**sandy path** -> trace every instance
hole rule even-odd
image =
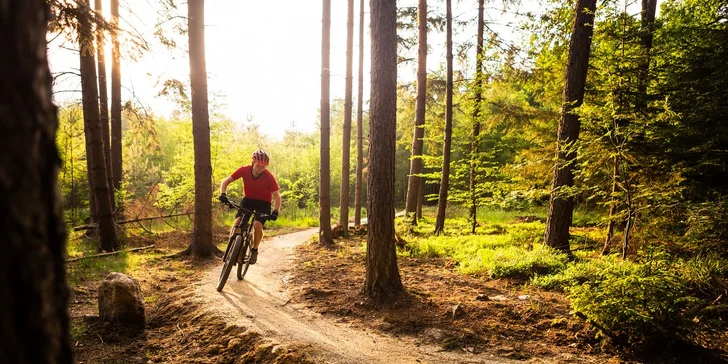
[[[410,338],[394,338],[359,328],[350,327],[348,323],[337,323],[332,319],[311,311],[302,306],[291,304],[287,281],[291,275],[293,260],[293,248],[316,233],[317,228],[271,238],[261,243],[258,263],[250,267],[244,281],[238,281],[235,275],[235,266],[223,291],[219,294],[215,289],[221,266],[217,266],[205,273],[196,290],[200,299],[213,311],[230,322],[257,329],[267,338],[286,344],[304,345],[316,361],[326,363],[504,363],[511,362],[488,354],[441,352],[439,347],[421,344]]]

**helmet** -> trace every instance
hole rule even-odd
[[[253,162],[257,162],[262,165],[264,166],[268,166],[270,160],[269,156],[265,151],[261,150],[256,150],[258,151],[253,152],[252,156]]]

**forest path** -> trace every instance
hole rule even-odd
[[[484,353],[478,355],[456,352],[445,352],[439,347],[418,342],[414,338],[386,336],[360,328],[351,327],[346,323],[340,323],[307,309],[304,305],[290,303],[290,288],[288,282],[291,276],[294,262],[294,248],[318,232],[316,228],[266,239],[261,245],[258,263],[251,266],[244,280],[239,282],[235,275],[235,266],[222,292],[217,292],[215,288],[222,265],[216,265],[205,273],[196,290],[198,296],[212,313],[225,319],[228,323],[257,329],[264,337],[286,344],[294,344],[305,347],[316,362],[339,363],[504,363],[513,361],[496,358]]]

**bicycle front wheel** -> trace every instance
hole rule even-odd
[[[242,236],[238,235],[234,239],[232,248],[228,252],[231,253],[226,255],[223,263],[223,267],[217,284],[217,291],[221,292],[228,278],[233,266],[236,262],[242,246],[243,242]]]
[[[238,265],[237,276],[238,280],[243,280],[245,275],[247,272],[250,264],[249,261],[251,252],[250,250],[252,246],[252,233],[244,240],[242,252],[243,263]]]

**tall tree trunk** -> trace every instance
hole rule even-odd
[[[320,176],[320,188],[319,197],[320,201],[319,212],[320,223],[319,242],[325,246],[333,246],[331,230],[330,195],[330,104],[329,96],[330,80],[330,30],[331,8],[331,0],[323,0],[322,19],[322,43],[321,58],[322,62],[321,71],[321,126],[320,135],[321,139],[320,156],[321,165]]]
[[[352,114],[352,99],[353,77],[352,73],[353,53],[354,1],[348,0],[347,13],[347,39],[346,58],[345,103],[345,110],[343,130],[342,163],[342,174],[340,204],[340,217],[339,224],[342,228],[343,236],[348,237],[348,220],[350,173],[351,124]]]
[[[421,158],[423,151],[423,146],[424,128],[426,105],[426,94],[427,72],[426,66],[427,52],[427,0],[419,0],[418,9],[418,59],[416,113],[413,135],[412,156],[410,163],[410,171],[408,185],[405,211],[407,215],[412,214],[410,220],[413,225],[417,225],[417,208],[422,180],[421,174],[423,169],[423,162]]]
[[[115,230],[113,208],[106,170],[102,130],[99,115],[98,93],[95,66],[95,53],[92,27],[89,17],[91,11],[87,2],[83,1],[80,4],[82,8],[79,18],[80,69],[82,85],[82,96],[87,158],[89,167],[88,172],[91,176],[91,182],[96,206],[101,250],[112,251],[118,248],[118,241]]]
[[[122,157],[121,102],[121,84],[120,61],[120,46],[118,38],[119,26],[119,0],[110,0],[110,6],[111,22],[115,30],[112,34],[111,38],[112,44],[112,61],[111,84],[111,154],[113,187],[116,191],[121,189],[122,165]]]
[[[471,196],[470,216],[472,224],[471,232],[474,234],[477,226],[477,199],[475,191],[476,187],[476,168],[478,164],[478,158],[480,123],[483,76],[482,66],[483,54],[484,11],[484,0],[478,0],[478,15],[476,55],[475,86],[475,95],[473,115],[473,133],[471,145],[471,160],[469,182],[470,198]]]
[[[49,9],[45,0],[0,0],[0,67],[4,73],[0,94],[0,208],[3,212],[0,218],[0,239],[3,243],[3,252],[0,256],[0,330],[4,335],[0,343],[0,363],[73,363],[73,353],[69,337],[68,296],[65,260],[65,233],[57,182],[61,161],[56,147],[57,111],[52,101],[52,77],[48,66],[46,37]]]
[[[193,132],[195,188],[195,207],[194,234],[192,242],[187,252],[199,257],[207,257],[219,252],[212,242],[212,173],[210,147],[210,131],[208,106],[204,20],[204,0],[189,0],[188,5],[189,51]]]
[[[637,112],[643,112],[647,104],[647,88],[649,81],[649,69],[654,31],[657,0],[642,0],[641,24],[640,31],[640,45],[642,53],[639,59],[638,82],[638,95],[636,105]]]
[[[367,202],[368,210],[368,226],[365,292],[368,297],[375,301],[382,301],[397,295],[404,289],[399,275],[394,237],[394,191],[396,123],[396,75],[397,71],[396,44],[396,3],[391,0],[370,0],[372,45],[371,50],[372,64],[371,69],[370,140],[368,183],[369,198]]]
[[[361,222],[362,192],[363,166],[363,78],[364,32],[364,0],[360,0],[359,23],[359,47],[358,70],[358,85],[357,108],[357,160],[356,169],[355,192],[355,226],[359,226]]]
[[[99,94],[100,118],[104,148],[104,152],[107,177],[107,183],[110,188],[110,194],[113,209],[115,205],[115,196],[113,184],[113,174],[111,160],[111,150],[110,135],[109,114],[106,75],[105,46],[105,33],[102,27],[97,27],[96,37],[97,45],[97,61],[98,83]],[[95,9],[99,17],[103,17],[102,4],[102,0],[95,0]]]
[[[565,85],[564,89],[561,116],[559,123],[556,156],[557,161],[554,167],[554,172],[545,232],[545,244],[549,246],[570,254],[569,231],[572,222],[574,202],[573,196],[563,196],[562,188],[573,186],[573,171],[577,156],[574,144],[579,138],[580,121],[578,115],[572,111],[579,107],[583,102],[593,30],[596,0],[578,0],[575,9],[575,18],[569,48]]]
[[[442,174],[439,193],[438,208],[435,229],[435,234],[440,234],[444,232],[444,226],[449,186],[449,181],[451,149],[452,127],[453,65],[452,42],[452,23],[451,0],[446,0],[447,36],[446,35],[447,61],[447,76],[446,99],[446,121],[444,133],[443,156]]]

